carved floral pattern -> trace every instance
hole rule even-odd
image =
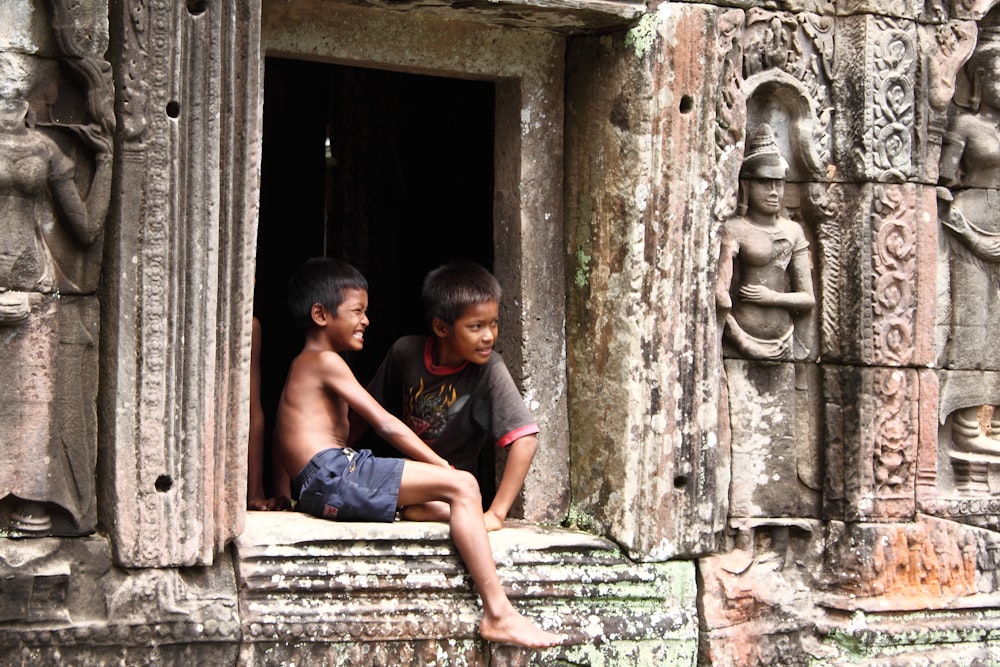
[[[915,236],[911,225],[912,211],[900,186],[877,186],[873,200],[872,231],[872,314],[871,335],[873,361],[878,364],[905,365],[912,361],[914,353],[913,338],[913,320],[915,313],[915,285],[916,257]]]
[[[907,489],[912,487],[912,473],[915,448],[914,422],[911,413],[912,391],[905,372],[894,369],[878,369],[875,378],[875,387],[879,406],[874,415],[873,467],[876,497],[890,496],[894,498],[907,493]]]
[[[871,51],[869,61],[872,67],[869,98],[873,116],[870,133],[867,138],[866,154],[871,161],[875,171],[874,176],[879,181],[903,181],[913,174],[911,129],[914,125],[914,97],[913,82],[915,77],[917,61],[915,37],[888,19],[874,19],[876,28],[870,47]]]

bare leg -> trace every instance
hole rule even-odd
[[[448,503],[441,501],[431,501],[408,506],[405,506],[400,515],[405,519],[411,521],[425,521],[446,522],[450,522],[450,509]]]
[[[543,648],[557,645],[565,641],[565,637],[544,631],[514,609],[500,584],[484,522],[478,485],[474,477],[469,473],[407,460],[404,467],[399,496],[399,505],[406,506],[437,500],[446,501],[450,507],[451,536],[472,578],[483,604],[484,614],[480,624],[480,635],[487,641],[512,644],[532,648]]]
[[[419,521],[450,522],[450,507],[446,502],[438,501],[431,501],[405,507],[401,512],[402,518],[409,521]],[[486,511],[484,515],[484,522],[488,533],[503,528],[503,521],[491,511]]]

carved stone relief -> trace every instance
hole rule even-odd
[[[0,388],[0,442],[5,454],[0,470],[0,522],[10,532],[23,535],[82,534],[94,530],[97,520],[95,483],[98,303],[95,296],[100,265],[102,232],[110,201],[112,137],[115,126],[110,64],[90,53],[95,37],[74,20],[74,3],[55,1],[22,6],[1,29],[5,45],[0,49],[0,216],[5,221],[0,240],[0,362],[6,377]],[[36,37],[32,44],[10,44],[16,35]],[[38,28],[38,17],[47,17],[45,33]]]
[[[723,82],[725,104],[719,104],[717,142],[733,141],[739,123],[745,122],[745,138],[736,197],[721,199],[735,206],[716,208],[716,215],[724,214],[720,230],[720,256],[717,307],[725,360],[726,405],[722,411],[723,433],[731,440],[733,477],[730,493],[731,517],[819,517],[822,466],[816,430],[820,381],[815,366],[785,362],[816,360],[819,346],[812,253],[814,233],[807,223],[821,224],[823,211],[816,200],[817,190],[801,182],[820,178],[831,155],[829,69],[832,46],[832,20],[809,15],[794,16],[754,9],[746,11],[741,33],[726,56]]]
[[[939,405],[939,456],[936,479],[939,490],[938,509],[951,506],[941,498],[988,499],[1000,495],[1000,414],[994,417],[994,406],[1000,404],[1000,311],[1000,221],[997,211],[1000,200],[1000,162],[997,158],[1000,138],[996,120],[1000,119],[1000,26],[996,9],[979,23],[976,45],[959,75],[941,144],[938,180],[938,218],[940,225],[938,286],[937,347],[940,370]],[[975,503],[984,510],[974,522],[993,525],[989,504]]]

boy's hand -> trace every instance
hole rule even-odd
[[[492,511],[489,510],[484,513],[484,521],[487,532],[492,532],[501,529],[503,526],[503,520]]]

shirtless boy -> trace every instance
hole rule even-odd
[[[310,259],[290,281],[289,305],[297,324],[305,329],[305,346],[291,364],[277,410],[275,436],[278,457],[292,481],[291,491],[300,509],[320,518],[393,522],[397,507],[442,500],[449,504],[451,536],[484,604],[479,632],[484,640],[536,648],[555,646],[565,641],[565,637],[544,631],[514,609],[499,582],[488,539],[477,482],[471,474],[453,469],[400,421],[390,414],[360,385],[340,353],[362,349],[367,320],[367,281],[356,269],[334,259]],[[349,430],[349,409],[366,421],[379,436],[394,446],[408,459],[372,457],[370,450],[356,451],[346,446]]]

